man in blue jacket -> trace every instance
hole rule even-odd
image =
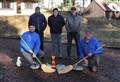
[[[39,68],[39,64],[36,64],[33,60],[32,55],[34,57],[38,54],[44,55],[44,53],[41,49],[40,51],[40,43],[41,45],[39,36],[35,31],[34,33],[35,29],[35,28],[34,24],[30,24],[29,27],[29,31],[24,33],[22,36],[20,41],[21,51],[26,60],[29,62],[31,70],[32,69],[38,69]],[[16,63],[18,67],[20,67],[23,59],[20,57],[17,58],[17,63]],[[35,54],[32,54],[33,53]]]
[[[101,44],[100,43],[97,39],[92,37],[92,33],[90,29],[87,29],[85,33],[85,38],[80,41],[79,52],[80,50],[80,57],[83,58],[87,56],[88,54],[88,58],[84,59],[84,63],[87,64],[92,71],[95,72],[97,71],[97,67],[99,66],[100,55],[103,53],[103,49]]]
[[[30,16],[29,20],[28,25],[32,23],[36,24],[35,25],[35,32],[39,34],[41,43],[40,49],[43,50],[44,50],[44,31],[47,25],[46,19],[44,15],[40,12],[40,7],[36,7],[35,9],[35,13]]]
[[[48,20],[48,24],[50,28],[51,37],[52,43],[52,55],[55,55],[56,53],[56,49],[57,51],[56,46],[57,44],[58,50],[58,54],[60,58],[62,58],[62,54],[61,43],[61,39],[62,41],[61,37],[62,29],[64,25],[64,20],[63,16],[59,14],[59,12],[57,8],[54,8],[53,11],[53,15],[49,16]]]

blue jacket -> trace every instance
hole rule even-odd
[[[50,28],[50,33],[53,34],[58,34],[62,33],[62,27],[63,27],[65,23],[64,24],[64,19],[62,15],[58,14],[56,17],[53,15],[49,16],[48,20],[48,24]]]
[[[91,38],[89,43],[88,43],[88,48],[89,50],[92,53],[92,55],[96,55],[97,54],[99,55],[102,54],[104,50],[103,50],[103,48],[100,48],[102,46],[100,43],[96,38]],[[87,45],[86,40],[85,38],[80,41],[79,50],[80,50],[80,56],[81,58],[84,58],[85,56],[87,56],[87,53],[86,53],[86,45]],[[99,50],[96,49],[100,48]],[[97,50],[97,51],[96,50]]]
[[[36,28],[36,30],[41,31],[39,32],[43,32],[45,29],[47,25],[47,22],[45,16],[42,14],[41,13],[38,15],[35,13],[31,15],[29,19],[28,25],[32,23],[34,23],[34,24]]]
[[[39,35],[36,33],[35,32],[32,33],[28,31],[28,32],[26,32],[22,35],[23,40],[22,39],[20,40],[20,45],[21,45],[21,52],[28,51],[29,52],[30,50],[33,50],[34,54],[37,54],[40,48],[40,38],[39,38]],[[28,46],[23,41],[24,40],[28,44]],[[28,47],[28,46],[30,46]]]

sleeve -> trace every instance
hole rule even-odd
[[[81,32],[80,31],[82,28],[82,17],[80,17],[79,29],[78,27],[77,32]]]
[[[20,39],[20,44],[23,49],[29,52],[31,50],[25,43],[26,39],[25,41],[25,34],[23,34],[22,37],[21,41]]]
[[[64,17],[62,15],[62,22],[61,20],[62,24],[62,28],[65,24]]]
[[[47,26],[47,22],[45,16],[43,15],[44,16],[43,23],[44,23],[43,26],[43,32],[45,30]]]
[[[48,19],[48,24],[50,28],[51,26],[50,16]]]
[[[65,25],[67,32],[71,32],[68,26],[68,17],[66,17],[66,21]]]
[[[40,41],[39,34],[36,39],[36,42],[34,50],[34,51],[35,56],[38,52],[40,48],[41,42]]]
[[[83,58],[85,57],[83,53],[82,42],[80,42],[79,49],[80,53],[80,57]]]
[[[30,25],[32,22],[32,16],[29,17],[28,25]]]
[[[95,54],[99,54],[99,55],[102,54],[104,52],[104,50],[101,44],[100,43],[97,39],[95,43],[97,44],[95,45],[96,49],[99,49],[99,50],[96,50],[92,53],[94,56]],[[99,48],[100,48],[100,49]]]

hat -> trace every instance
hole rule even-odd
[[[58,8],[54,8],[53,11],[57,10],[58,12]]]
[[[90,33],[91,34],[92,33],[91,29],[87,28],[85,31],[85,35],[86,33]]]
[[[38,6],[34,9],[40,9],[40,7]]]
[[[72,7],[71,10],[76,10],[76,8],[74,7]]]

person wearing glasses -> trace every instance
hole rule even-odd
[[[70,59],[71,57],[71,46],[73,38],[74,38],[76,45],[77,52],[77,56],[79,59],[79,53],[80,55],[79,48],[80,34],[80,32],[82,28],[82,17],[79,15],[78,15],[75,7],[72,7],[71,10],[70,14],[66,17],[66,22],[65,26],[67,31],[67,59]]]

